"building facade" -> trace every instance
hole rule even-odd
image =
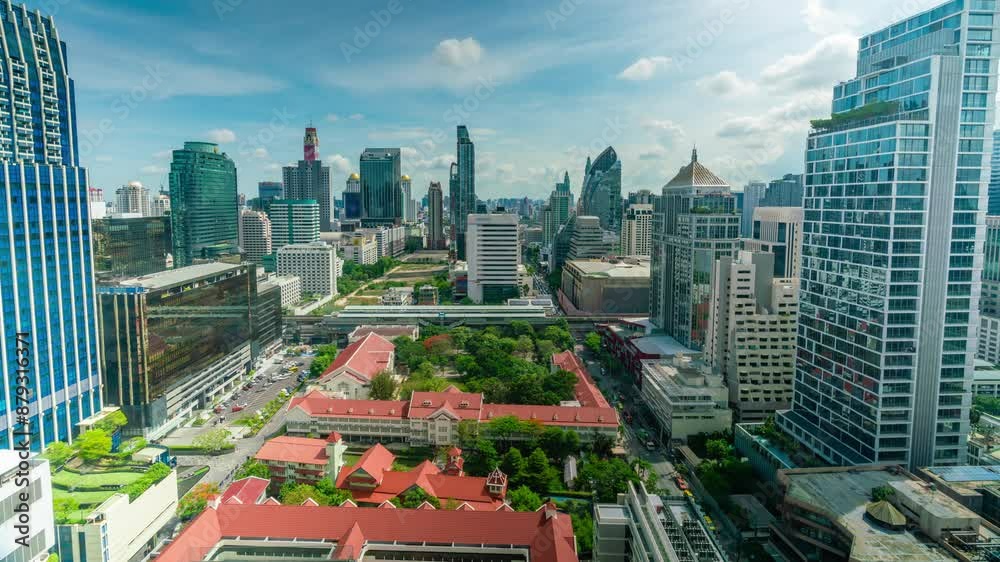
[[[360,157],[360,174],[362,209],[361,225],[368,227],[400,224],[403,218],[401,183],[401,157],[399,148],[366,148]]]
[[[357,232],[343,243],[344,259],[362,265],[370,265],[376,263],[379,258],[379,251],[378,244],[374,236],[364,232]]]
[[[0,507],[0,535],[5,539],[0,546],[0,560],[9,561],[40,562],[48,558],[48,551],[54,546],[56,537],[54,521],[52,489],[49,460],[36,456],[26,461],[27,471],[19,466],[22,461],[18,452],[12,449],[2,449],[0,453]],[[28,521],[28,533],[22,532],[24,523],[19,519],[25,510],[15,511],[15,507],[26,503]],[[26,535],[27,546],[20,545],[14,541]],[[28,494],[27,502],[22,499],[21,494]]]
[[[171,234],[169,217],[122,218],[107,217],[91,221],[93,256],[96,275],[99,280],[146,275],[166,270],[173,267]]]
[[[301,200],[281,199],[272,200],[268,215],[271,223],[272,243],[274,249],[276,250],[289,244],[306,244],[320,241],[321,221],[321,208],[316,200],[308,199]]]
[[[346,180],[344,195],[344,213],[343,218],[348,220],[361,219],[363,206],[361,196],[361,182],[360,175],[356,173],[352,173]]]
[[[274,181],[262,181],[258,183],[258,198],[261,205],[261,209],[266,212],[269,207],[271,201],[275,199],[281,199],[284,195],[284,190],[282,182]]]
[[[337,257],[333,247],[322,242],[316,242],[308,244],[292,244],[284,246],[277,251],[277,273],[282,276],[287,275],[299,277],[301,281],[301,289],[303,294],[324,296],[337,294]]]
[[[980,304],[980,310],[982,314],[995,317],[1000,317],[1000,216],[986,216],[986,228],[982,273],[982,284]]]
[[[116,203],[115,210],[116,214],[125,215],[123,214],[137,215],[142,217],[151,216],[150,201],[150,194],[148,189],[143,186],[140,182],[132,181],[116,190]]]
[[[636,203],[628,206],[623,217],[620,246],[620,254],[624,256],[650,257],[652,244],[652,225],[653,205]]]
[[[774,254],[774,277],[793,277],[798,278],[800,270],[802,241],[802,225],[803,211],[801,207],[757,207],[754,212],[754,219],[751,231],[751,238],[746,238],[742,241],[743,249],[756,252],[768,252]]]
[[[750,237],[751,233],[754,211],[760,204],[766,193],[768,188],[768,184],[760,181],[752,181],[744,186],[741,210],[740,233],[741,237]]]
[[[14,385],[13,366],[18,353],[28,352],[29,419],[31,447],[37,450],[56,440],[71,441],[77,424],[101,410],[101,377],[98,353],[96,297],[92,257],[88,173],[79,163],[74,84],[68,73],[67,49],[50,17],[17,4],[2,0],[4,50],[0,55],[4,71],[0,81],[12,102],[0,107],[0,219],[8,234],[0,238],[0,262],[4,263],[0,281],[0,319],[6,343],[0,351],[7,383]],[[12,385],[0,408],[0,449],[10,449],[15,441],[16,405]]]
[[[467,249],[466,235],[468,228],[468,215],[478,213],[476,206],[477,202],[475,187],[475,147],[470,137],[467,127],[463,125],[457,126],[456,156],[457,162],[453,164],[451,172],[450,193],[450,215],[457,256],[461,260],[467,259],[466,253]]]
[[[773,180],[769,182],[766,192],[759,202],[758,207],[802,207],[803,183],[804,176],[801,174],[786,174],[782,178]]]
[[[589,157],[585,172],[580,201],[583,215],[597,216],[601,228],[616,233],[620,232],[622,216],[621,163],[613,147],[608,146],[591,164]]]
[[[721,376],[714,373],[708,365],[684,355],[676,355],[669,358],[642,361],[640,397],[652,413],[659,427],[658,438],[659,443],[667,443],[671,440],[686,441],[689,436],[704,432],[722,432],[731,428],[733,417],[729,405],[728,390]]]
[[[273,246],[272,229],[272,223],[265,213],[244,208],[240,213],[240,246],[247,260],[258,264],[262,264],[264,256],[271,254]]]
[[[238,245],[238,217],[236,168],[234,162],[224,153],[220,153],[218,144],[205,142],[185,142],[183,149],[174,150],[169,176],[171,207],[171,226],[175,265],[180,268],[189,265],[196,259],[208,258],[227,253],[233,253]]]
[[[562,272],[561,294],[568,300],[575,312],[594,314],[647,314],[649,307],[649,262],[632,258],[619,262],[582,260],[571,260],[567,261]]]
[[[441,250],[446,249],[447,243],[444,232],[443,201],[443,194],[440,182],[430,182],[428,193],[428,224],[427,249],[432,250]]]
[[[289,166],[283,167],[283,198],[293,200],[313,200],[319,205],[319,226],[321,231],[328,232],[332,230],[332,199],[330,170],[328,166],[324,166],[318,158],[318,136],[315,128],[308,127],[304,137],[304,159],[299,161],[296,166]]]
[[[739,243],[740,215],[736,200],[728,184],[698,162],[696,150],[692,152],[692,161],[664,186],[662,196],[655,201],[651,274],[651,321],[684,346],[700,349],[704,346],[709,326],[713,267],[717,258],[735,256]]]
[[[1000,131],[993,131],[993,146],[990,163],[991,167],[988,189],[987,213],[990,215],[1000,215],[1000,141]]]
[[[401,205],[403,213],[403,222],[412,222],[416,220],[416,203],[413,198],[412,189],[412,181],[410,177],[404,174],[401,178],[400,184],[401,188]]]
[[[964,463],[979,312],[986,197],[985,159],[991,149],[998,53],[989,44],[1000,22],[992,3],[950,2],[860,38],[856,77],[834,87],[832,119],[816,121],[807,141],[798,355],[793,408],[778,417],[779,425],[821,458],[834,464],[899,463],[913,467]],[[866,100],[880,100],[872,107],[862,105]]]
[[[518,236],[518,217],[512,214],[495,214],[487,215],[473,214],[468,216],[467,246],[468,282],[468,296],[475,304],[502,304],[509,298],[520,296],[520,288],[518,282],[517,268],[520,263],[520,246]]]
[[[569,242],[569,250],[566,256],[568,260],[602,259],[612,253],[611,245],[605,241],[604,230],[600,224],[600,218],[593,216],[576,216],[572,224],[572,232]]]

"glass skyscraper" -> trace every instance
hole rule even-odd
[[[205,142],[185,142],[183,149],[174,150],[169,177],[171,208],[171,221],[175,266],[180,267],[190,265],[194,259],[203,258],[236,251],[238,244],[238,214],[236,170],[234,162],[224,153],[220,152],[217,144]]]
[[[0,75],[0,225],[0,324],[3,328],[3,345],[0,349],[4,375],[0,406],[0,447],[6,450],[22,439],[12,432],[29,429],[31,449],[38,450],[56,440],[71,441],[77,424],[101,409],[101,380],[98,356],[97,318],[88,197],[88,174],[80,165],[73,80],[68,75],[65,44],[61,40],[51,18],[5,0],[0,0],[3,71]],[[14,366],[18,358],[26,358],[26,384],[29,394],[27,429],[18,424]],[[27,354],[18,353],[18,333],[22,333]]]
[[[598,216],[602,229],[620,234],[622,213],[621,178],[621,164],[613,147],[608,146],[591,164],[589,158],[582,187],[581,200],[584,215]]]
[[[998,56],[993,50],[998,21],[995,0],[954,0],[860,38],[856,77],[834,87],[832,118],[815,121],[807,142],[798,349],[793,407],[779,416],[780,426],[824,460],[839,465],[893,462],[915,467],[965,463],[982,268],[988,160],[992,146]]]
[[[127,218],[109,217],[91,220],[94,262],[97,278],[101,280],[147,275],[165,270],[172,266],[172,248],[169,216]]]
[[[477,201],[475,189],[475,147],[469,135],[467,127],[460,124],[457,128],[457,139],[456,148],[457,164],[453,164],[450,185],[451,216],[458,259],[466,259],[466,238],[468,215],[477,213]]]
[[[362,211],[362,226],[375,226],[401,224],[403,217],[401,183],[401,157],[399,148],[366,148],[360,157],[360,172]]]

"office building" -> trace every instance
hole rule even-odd
[[[987,215],[1000,215],[1000,131],[993,131],[993,146],[990,163],[991,167],[988,188]]]
[[[106,217],[108,213],[108,203],[103,200],[103,189],[92,187],[88,189],[88,199],[90,216],[91,220],[102,219]]]
[[[467,248],[466,235],[468,224],[467,215],[479,213],[475,188],[475,147],[470,137],[467,127],[460,124],[457,128],[456,156],[457,162],[453,163],[450,172],[450,216],[457,257],[461,260],[467,259],[466,254]]]
[[[700,163],[694,149],[691,162],[664,186],[662,196],[655,201],[651,277],[651,321],[687,348],[701,349],[705,342],[709,325],[713,265],[717,259],[735,255],[739,245],[740,213],[729,185]]]
[[[643,315],[649,312],[649,261],[632,258],[621,261],[568,260],[563,269],[561,289],[564,297],[576,312],[583,312],[591,314],[624,314]],[[562,303],[565,309],[567,303]]]
[[[447,243],[444,232],[443,205],[443,197],[441,184],[438,182],[430,182],[427,199],[428,203],[428,226],[427,249],[432,250],[443,250],[447,248]]]
[[[404,253],[405,249],[406,229],[402,226],[385,225],[383,226],[362,229],[360,232],[370,234],[376,242],[378,257],[399,257]]]
[[[360,172],[362,211],[361,224],[366,227],[401,224],[403,215],[401,184],[401,157],[399,148],[366,148],[360,157]]]
[[[993,317],[1000,317],[1000,216],[986,216],[986,230],[983,254],[982,283],[980,306],[981,314]]]
[[[751,231],[751,237],[742,241],[743,249],[756,252],[769,252],[774,254],[774,277],[793,277],[798,278],[801,260],[803,211],[801,207],[766,207],[758,206],[754,212],[754,219]]]
[[[40,562],[47,559],[48,552],[55,544],[55,534],[52,490],[49,461],[38,456],[23,461],[16,450],[0,450],[0,506],[4,506],[0,513],[0,534],[4,539],[0,545],[0,560],[9,561]],[[22,532],[24,523],[19,519],[22,514],[29,518],[27,533]],[[27,503],[27,512],[15,511],[15,507]],[[21,540],[26,534],[27,547],[17,544],[14,539]],[[25,461],[27,469],[23,471],[19,465]],[[28,494],[27,502],[22,499],[21,494]]]
[[[638,190],[640,191],[628,193],[625,203],[627,205],[632,205],[636,204],[645,205],[653,205],[655,196],[653,194],[650,190]]]
[[[475,304],[503,304],[506,299],[521,296],[517,270],[520,263],[520,246],[518,236],[518,217],[512,214],[468,215],[467,245],[468,269],[468,296]]]
[[[356,173],[352,173],[346,181],[345,191],[343,195],[344,201],[344,219],[361,219],[363,206],[361,195],[361,184],[360,175]]]
[[[657,428],[657,442],[668,443],[672,440],[686,441],[688,437],[702,432],[709,433],[726,431],[731,428],[733,416],[728,403],[728,391],[724,380],[704,362],[685,355],[679,354],[658,359],[641,360],[641,378],[640,397],[653,415]]]
[[[652,226],[653,204],[634,203],[628,205],[623,218],[620,245],[620,254],[626,256],[649,257],[651,253],[652,239]]]
[[[281,304],[282,308],[290,308],[299,303],[302,295],[301,280],[295,276],[272,275],[267,278],[267,282],[275,285],[279,287],[281,296]]]
[[[150,210],[151,216],[157,217],[169,215],[171,207],[170,206],[170,199],[168,193],[161,191],[158,194],[152,197],[150,205]]]
[[[561,186],[568,186],[568,177],[562,182],[556,184],[557,189],[550,194],[547,206],[543,212],[548,214],[543,215],[543,238],[546,243],[551,243],[559,229],[563,225],[568,221],[572,208],[571,204],[572,196],[568,190],[562,190]]]
[[[261,202],[266,204],[267,203],[274,199],[279,199],[283,198],[283,187],[282,182],[274,181],[260,181],[258,184],[258,196]]]
[[[215,397],[237,385],[251,367],[252,307],[257,284],[254,266],[211,262],[125,280],[100,287],[102,354],[106,403],[122,408],[129,422],[125,433],[154,439],[165,434],[185,420],[194,410],[210,406]]]
[[[251,355],[255,360],[263,356],[268,356],[279,350],[282,340],[283,288],[276,283],[262,280],[257,283],[256,296],[252,303],[251,318],[252,339],[251,344]]]
[[[549,271],[554,272],[562,268],[566,261],[569,257],[572,237],[576,228],[576,224],[578,217],[576,214],[571,214],[566,224],[557,230],[549,249]]]
[[[403,175],[400,180],[401,192],[401,207],[403,211],[403,222],[412,222],[416,220],[416,202],[413,198],[412,189],[412,179],[407,175]]]
[[[740,251],[735,259],[727,256],[717,259],[713,276],[712,307],[705,356],[715,370],[723,374],[729,389],[729,400],[739,422],[762,422],[779,410],[785,409],[790,405],[795,364],[798,278],[775,278],[774,273],[775,254],[760,252]]]
[[[324,166],[318,158],[318,136],[315,128],[307,127],[304,139],[304,159],[299,161],[297,165],[283,167],[283,198],[293,200],[313,200],[319,205],[320,229],[323,233],[332,231],[332,212],[330,170],[328,166]]]
[[[173,267],[171,234],[169,217],[117,218],[112,216],[91,221],[93,254],[95,273],[99,280],[146,275],[166,270]]]
[[[328,296],[337,294],[337,257],[333,247],[322,242],[317,242],[306,244],[293,244],[287,245],[277,250],[277,273],[284,276],[288,275],[300,277],[301,282],[301,290],[304,295]]]
[[[116,190],[116,203],[115,210],[116,214],[125,215],[137,215],[143,217],[151,215],[149,190],[137,181],[132,181]]]
[[[249,261],[259,264],[263,264],[263,257],[272,253],[273,244],[272,231],[272,223],[264,212],[247,209],[243,209],[240,214],[240,246],[245,258]]]
[[[5,0],[0,0],[0,11],[4,16],[3,83],[10,102],[0,106],[0,208],[5,209],[3,221],[8,234],[0,238],[0,301],[3,310],[0,320],[6,345],[2,354],[6,379],[12,385],[16,333],[29,332],[22,345],[32,351],[26,376],[31,381],[29,410],[30,442],[35,451],[56,440],[71,441],[76,425],[101,409],[101,377],[97,351],[96,302],[92,261],[88,173],[79,163],[73,79],[68,74],[67,50],[51,17]],[[0,411],[0,449],[9,449],[19,437],[14,435],[17,405],[12,388]]]
[[[599,218],[592,216],[577,216],[574,222],[567,259],[574,260],[601,259],[613,253],[612,246],[604,239],[604,231],[601,226]]]
[[[752,181],[744,186],[741,210],[740,235],[748,238],[751,234],[753,215],[755,209],[760,205],[760,201],[764,198],[768,188],[768,184],[760,181]]]
[[[594,508],[594,540],[593,559],[599,562],[617,562],[659,560],[667,561],[678,560],[708,562],[723,562],[727,560],[720,545],[702,517],[689,501],[676,497],[663,497],[649,492],[643,483],[629,483],[627,493],[619,494],[618,503],[597,504]]]
[[[786,174],[780,179],[776,179],[769,182],[768,187],[764,195],[758,203],[758,207],[802,207],[803,183],[803,174]]]
[[[306,244],[319,241],[321,228],[321,209],[316,200],[309,199],[303,200],[277,199],[272,201],[270,210],[268,214],[271,222],[272,244],[275,250],[289,244]]]
[[[234,162],[224,153],[220,153],[218,145],[213,142],[185,142],[183,149],[174,150],[169,176],[171,207],[171,225],[175,264],[179,267],[190,265],[197,259],[210,259],[219,255],[234,253],[238,245],[238,218],[236,168]]]
[[[363,232],[356,232],[343,243],[344,259],[360,265],[370,265],[376,263],[380,256],[377,242],[374,235],[361,231]]]
[[[993,133],[997,57],[988,38],[997,33],[993,3],[950,2],[860,38],[856,77],[834,87],[831,119],[816,120],[807,141],[798,350],[793,407],[778,417],[779,426],[828,463],[843,465],[893,462],[915,467],[964,463],[979,315],[986,186],[983,164]],[[861,105],[874,98],[878,104]]]
[[[619,234],[622,218],[621,171],[621,163],[613,147],[608,146],[591,164],[589,157],[587,162],[580,200],[582,214],[598,217],[601,228]]]

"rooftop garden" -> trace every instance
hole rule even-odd
[[[811,125],[813,129],[827,129],[845,124],[896,113],[900,110],[898,102],[892,101],[876,101],[848,111],[834,114],[829,118],[825,119],[814,119],[810,121]]]

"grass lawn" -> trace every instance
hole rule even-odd
[[[360,454],[344,453],[344,460],[345,466],[351,466],[357,463],[361,456]]]
[[[91,506],[92,509],[97,506],[115,493],[114,491],[93,491],[68,493],[68,491],[59,489],[53,489],[53,498],[56,499],[71,497],[77,501],[82,506]]]
[[[83,475],[78,474],[64,470],[60,470],[52,478],[53,485],[67,488],[80,487],[92,487],[108,485],[115,485],[122,486],[135,481],[142,477],[143,473],[133,472],[106,472]]]

